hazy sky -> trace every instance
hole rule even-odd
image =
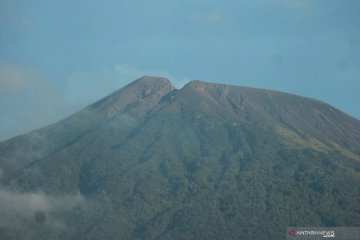
[[[145,74],[168,76],[178,88],[193,79],[237,85],[274,89],[319,99],[327,102],[355,117],[360,118],[360,0],[165,0],[24,0],[0,0],[0,140],[55,122],[106,95]]]

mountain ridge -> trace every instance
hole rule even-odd
[[[320,138],[326,138],[330,141],[325,144],[329,148],[337,148],[340,152],[343,147],[350,147],[350,151],[355,151],[356,155],[360,153],[360,121],[323,102],[314,99],[272,90],[260,89],[205,82],[198,80],[191,81],[178,90],[171,83],[168,79],[161,77],[143,76],[120,89],[64,119],[59,122],[31,132],[37,135],[41,132],[50,130],[56,132],[57,124],[61,124],[65,128],[76,128],[80,135],[99,125],[104,124],[119,117],[130,125],[141,121],[145,117],[162,111],[179,112],[186,110],[199,116],[204,114],[214,117],[227,116],[236,121],[243,121],[261,124],[261,122],[280,123],[282,131],[288,132],[289,130],[295,132],[295,138],[315,138],[315,142]],[[292,113],[293,109],[299,108],[298,104],[304,101],[308,103],[302,111],[309,112],[320,107],[326,110],[325,113],[317,112],[312,115],[308,119],[302,115],[296,115],[299,111]],[[327,127],[325,132],[321,126],[301,127],[307,122],[317,122],[313,118],[317,113],[323,122],[332,128]],[[326,115],[339,115],[342,120],[329,122]],[[82,119],[86,119],[85,124],[77,125]],[[75,141],[79,137],[73,136],[71,141]],[[345,137],[348,144],[342,144]],[[339,121],[343,126],[338,130]],[[25,134],[14,138],[21,138]],[[13,137],[5,142],[12,141]]]
[[[34,195],[58,209],[35,207],[32,213],[24,214],[15,206],[2,205],[0,201],[0,212],[4,216],[19,216],[15,219],[6,219],[11,226],[0,221],[0,239],[18,239],[28,235],[35,239],[47,238],[56,239],[232,239],[284,239],[286,226],[355,226],[360,224],[360,122],[325,103],[319,101],[270,90],[265,90],[194,81],[190,82],[180,89],[175,89],[168,79],[145,76],[74,114],[54,124],[0,143],[0,200],[2,196],[11,197],[14,203],[29,198],[40,191],[41,195]],[[69,206],[60,205],[53,199],[74,199]],[[56,222],[61,223],[65,227],[55,230]]]
[[[215,92],[211,92],[211,88],[221,88],[221,91],[228,91],[229,88],[236,88],[239,92],[243,91],[246,95],[253,94],[257,94],[280,95],[291,97],[295,97],[302,100],[309,100],[312,102],[327,105],[331,111],[349,116],[355,122],[359,120],[324,102],[313,98],[305,97],[299,95],[287,93],[275,90],[262,89],[256,88],[214,83],[210,83],[199,80],[191,80],[180,89],[176,89],[168,79],[163,77],[148,76],[144,76],[119,89],[114,92],[79,111],[71,115],[72,116],[80,112],[99,107],[108,101],[114,105],[124,99],[114,100],[124,89],[131,90],[128,88],[138,88],[137,91],[143,87],[142,92],[132,93],[132,99],[126,100],[119,106],[112,106],[115,110],[117,107],[120,112],[125,107],[121,105],[128,105],[129,103],[139,99],[149,97],[145,95],[151,92],[150,97],[155,93],[159,92],[155,101],[158,103],[165,98],[168,94],[174,96],[174,92],[184,91],[184,89],[190,88],[194,88],[198,90],[208,92],[216,100]],[[156,83],[153,90],[150,83]],[[161,92],[165,89],[165,92]],[[6,139],[5,141],[10,139]]]

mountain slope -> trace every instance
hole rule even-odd
[[[360,122],[325,103],[303,97],[272,91],[193,81],[179,90],[175,89],[167,79],[152,77],[143,77],[81,111],[53,125],[0,143],[1,198],[15,192],[14,201],[28,193],[41,193],[51,206],[58,206],[54,199],[77,199],[71,207],[63,206],[51,208],[34,207],[35,211],[11,220],[15,224],[0,224],[0,235],[10,239],[26,234],[34,238],[97,239],[283,239],[287,226],[355,226],[360,224]],[[0,204],[0,211],[9,215],[17,208]],[[78,201],[80,195],[85,201]]]

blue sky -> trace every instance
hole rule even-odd
[[[322,100],[359,119],[360,115],[360,34],[360,1],[354,0],[182,0],[167,1],[163,0],[64,0],[60,1],[46,0],[0,0],[0,140],[8,138],[57,121],[125,85],[144,74],[168,76],[177,87],[181,87],[189,80],[197,79],[212,82],[279,90]]]

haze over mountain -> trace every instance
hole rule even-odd
[[[178,90],[165,78],[145,76],[65,119],[57,123],[0,143],[0,239],[210,239],[285,239],[287,226],[360,226],[360,121],[323,102],[281,92],[193,81]]]

